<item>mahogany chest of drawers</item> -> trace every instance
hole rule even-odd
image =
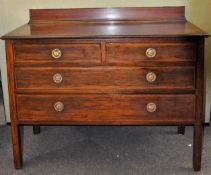
[[[53,124],[60,125],[143,125],[194,125],[193,165],[195,170],[200,170],[201,164],[202,134],[203,94],[204,60],[204,38],[208,35],[187,21],[184,16],[184,7],[157,7],[155,8],[118,8],[96,9],[83,9],[31,10],[29,23],[2,37],[6,42],[9,88],[12,134],[15,168],[19,169],[22,165],[22,161],[20,129],[24,124],[37,125]]]

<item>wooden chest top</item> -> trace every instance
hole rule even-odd
[[[11,32],[2,37],[2,39],[27,39],[36,38],[34,39],[43,38],[107,38],[111,38],[118,37],[116,38],[139,37],[171,37],[194,36],[207,36],[207,34],[186,20],[184,15],[185,7],[144,7],[139,7],[135,8],[118,8],[76,9],[42,9],[30,10],[30,22]]]

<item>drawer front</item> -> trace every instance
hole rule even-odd
[[[169,122],[169,124],[182,121],[191,122],[194,120],[194,109],[195,97],[192,95],[17,95],[18,120],[23,121],[35,121],[60,122],[64,121],[79,124],[139,124],[146,123],[153,124],[153,122],[162,123]]]
[[[153,44],[124,43],[111,43],[107,44],[107,64],[114,65],[140,65],[144,62],[149,62],[153,63],[160,62],[181,62],[188,61],[192,62],[196,60],[196,44],[194,43],[162,43],[158,44],[152,43]]]
[[[98,89],[104,89],[108,88],[119,89],[150,89],[163,88],[161,89],[170,88],[183,88],[194,89],[195,82],[194,77],[195,71],[194,67],[173,67],[151,68],[138,68],[136,67],[132,68],[110,67],[81,68],[32,68],[18,67],[15,72],[16,76],[16,89],[52,89],[56,90],[67,89],[75,89],[79,91],[89,89]]]
[[[101,49],[99,44],[63,44],[41,43],[35,43],[37,42],[27,43],[17,42],[14,46],[15,59],[15,63],[24,64],[35,63],[39,64],[44,63],[48,63],[55,64],[57,67],[59,63],[66,64],[64,63],[69,63],[72,65],[100,65],[101,63]]]

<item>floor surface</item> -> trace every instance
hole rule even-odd
[[[138,126],[130,127],[88,126],[84,127],[74,126],[42,126],[40,135],[33,135],[31,126],[25,127],[24,150],[24,162],[22,170],[15,170],[13,166],[13,160],[11,147],[10,126],[0,126],[0,175],[193,175],[211,175],[211,127],[205,127],[203,150],[202,165],[202,172],[194,173],[192,167],[192,142],[193,132],[192,127],[187,127],[185,135],[177,135],[177,127],[146,127]]]

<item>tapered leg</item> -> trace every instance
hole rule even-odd
[[[195,104],[195,112],[194,131],[194,137],[193,144],[194,142],[193,149],[193,166],[195,171],[200,171],[201,169],[201,163],[202,149],[202,145],[203,129],[202,124],[204,112],[204,68],[204,38],[198,38],[197,43],[198,43],[197,56],[198,56],[197,61],[196,83]]]
[[[178,134],[180,134],[184,135],[185,133],[185,126],[184,125],[180,125],[179,127],[178,125]]]
[[[201,169],[201,161],[202,145],[203,131],[202,124],[197,124],[199,125],[195,125],[194,128],[194,138],[193,153],[193,162],[194,170],[196,171],[200,171]]]
[[[21,154],[23,155],[24,141],[24,126],[22,125],[20,125],[19,128],[20,137],[20,141],[21,145],[20,144],[21,148]]]
[[[11,125],[12,129],[12,139],[13,149],[14,163],[15,169],[21,169],[22,167],[22,149],[21,142],[22,144],[21,137],[21,126],[19,126],[16,124],[12,123]]]
[[[33,125],[33,132],[35,135],[40,133],[40,126],[38,125]]]

